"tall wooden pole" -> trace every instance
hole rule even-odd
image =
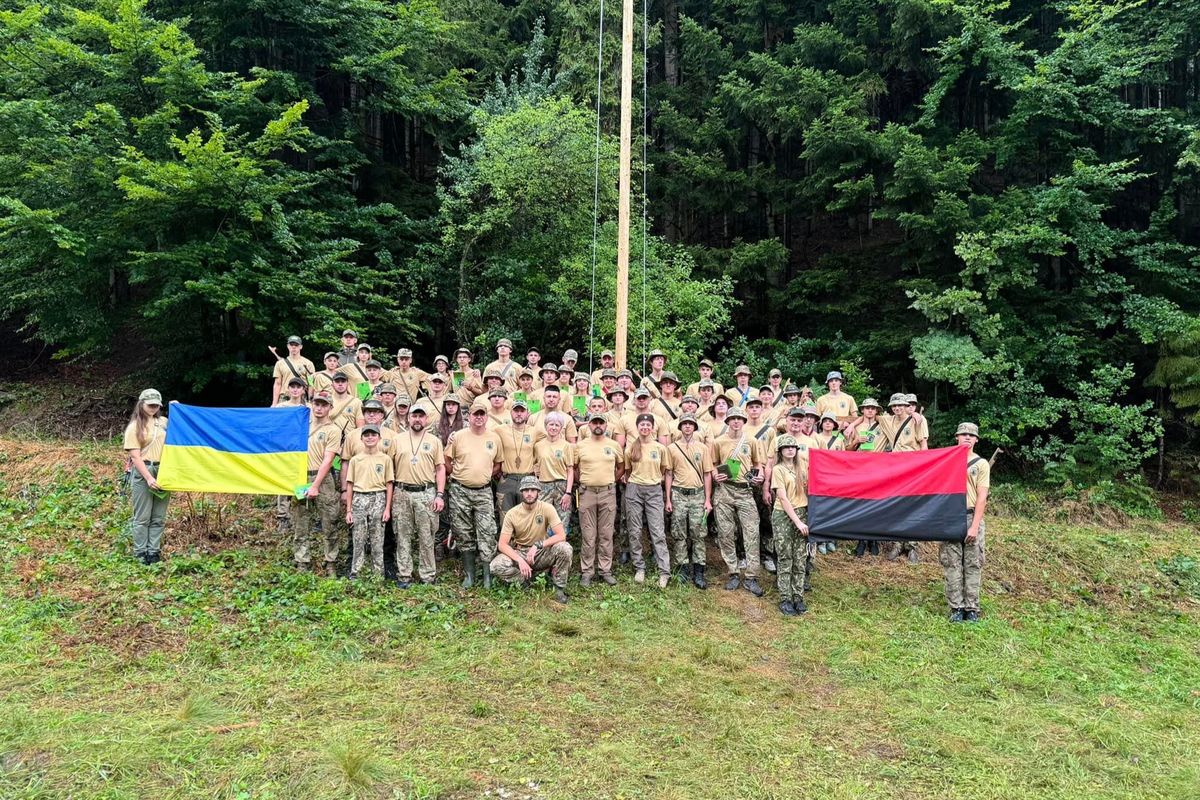
[[[625,369],[627,364],[628,297],[630,217],[632,66],[634,10],[633,0],[623,0],[620,105],[619,193],[616,292],[616,323],[615,360],[617,369]]]

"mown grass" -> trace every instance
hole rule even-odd
[[[1153,523],[1119,531],[1007,519],[990,524],[984,622],[973,627],[945,624],[937,566],[853,562],[844,552],[824,560],[804,619],[784,619],[750,594],[639,588],[625,575],[617,588],[572,591],[572,604],[560,609],[544,592],[467,595],[449,584],[400,592],[385,585],[326,580],[289,571],[286,552],[261,527],[238,520],[237,533],[187,538],[162,566],[145,569],[125,556],[124,513],[112,485],[99,478],[106,455],[99,449],[33,475],[6,471],[0,519],[0,797],[195,798],[473,797],[608,798],[1190,798],[1200,784],[1200,603],[1192,583],[1200,549],[1192,529]],[[262,515],[243,503],[240,516]]]

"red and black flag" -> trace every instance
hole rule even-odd
[[[810,449],[808,523],[812,534],[821,538],[844,539],[891,540],[963,541],[967,529],[966,506],[966,488],[968,447],[951,447],[923,451],[890,453],[850,452]]]

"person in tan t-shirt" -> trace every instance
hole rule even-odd
[[[397,439],[393,454],[396,485],[393,495],[393,526],[396,538],[395,564],[398,586],[403,589],[411,586],[413,569],[412,547],[414,538],[417,542],[419,577],[422,583],[431,584],[436,578],[435,539],[439,525],[439,515],[444,508],[446,468],[443,446],[436,430],[431,430],[423,401],[410,409],[408,428]]]
[[[161,415],[162,407],[162,396],[156,389],[147,389],[141,392],[124,432],[123,447],[128,458],[132,511],[131,525],[134,545],[134,557],[147,566],[161,560],[161,542],[170,495],[161,489],[156,479],[166,436],[167,419]]]
[[[613,544],[617,503],[615,484],[621,478],[624,459],[620,445],[606,435],[607,419],[603,413],[592,413],[588,419],[588,435],[576,444],[577,481],[580,488],[579,512],[581,531],[581,586],[589,586],[597,566],[604,583],[615,586],[616,580],[612,573]]]
[[[352,559],[349,578],[358,578],[364,562],[366,546],[369,540],[373,572],[379,577],[383,577],[383,540],[384,526],[389,519],[393,489],[394,471],[392,458],[379,451],[380,430],[378,426],[368,424],[361,430],[364,450],[351,458],[343,470],[349,499],[346,517],[346,523],[352,526]]]
[[[644,582],[645,565],[641,537],[643,526],[648,532],[659,573],[658,588],[665,589],[669,580],[670,566],[665,530],[663,485],[665,473],[672,468],[672,458],[665,445],[654,437],[656,428],[661,420],[651,413],[642,412],[635,419],[636,435],[629,440],[625,449],[625,461],[628,466],[625,476],[624,508],[631,555],[635,570],[635,583]]]
[[[678,577],[682,583],[692,582],[699,589],[707,588],[705,571],[706,567],[705,521],[712,508],[712,476],[714,468],[708,443],[700,436],[700,423],[694,414],[685,412],[679,422],[679,435],[670,445],[671,465],[664,478],[665,510],[672,515],[672,558]]]
[[[496,535],[495,497],[490,482],[499,475],[503,458],[501,438],[488,427],[488,409],[477,405],[471,408],[468,427],[452,434],[444,452],[451,481],[451,527],[463,559],[464,577],[463,588],[470,588],[475,584],[476,553],[484,565],[483,576],[485,589],[491,586],[490,562],[495,555]]]
[[[316,371],[315,367],[311,361],[301,355],[302,347],[302,339],[298,336],[290,336],[287,340],[288,357],[280,357],[274,346],[268,346],[269,351],[277,358],[273,371],[273,378],[271,406],[277,405],[289,379],[295,377],[302,380],[305,388],[305,398]]]
[[[333,476],[333,460],[340,455],[341,429],[330,420],[332,397],[328,391],[319,391],[314,394],[309,425],[307,476],[309,486],[303,498],[290,498],[290,520],[293,538],[293,557],[298,570],[307,571],[312,565],[312,552],[315,526],[319,522],[323,543],[322,571],[325,577],[335,577],[339,546],[340,532],[338,515],[340,495]]]
[[[566,540],[565,529],[554,506],[539,499],[540,483],[534,476],[523,478],[519,488],[521,502],[505,514],[497,546],[498,552],[491,562],[489,571],[497,577],[511,583],[522,581],[526,586],[537,572],[548,571],[554,583],[556,601],[565,604],[568,600],[565,591],[571,564],[573,550]]]

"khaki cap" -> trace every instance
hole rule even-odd
[[[744,410],[738,407],[733,407],[728,412],[725,419],[741,418],[739,419],[745,420],[748,418]]]
[[[536,490],[541,491],[541,486],[540,482],[536,477],[530,476],[526,476],[519,482],[519,491],[532,490]]]
[[[397,394],[397,387],[392,383],[386,382],[379,385],[377,392],[380,394],[389,393]]]
[[[744,364],[737,366],[734,372],[734,377],[744,374],[750,376],[752,373],[748,366]]]
[[[507,338],[500,338],[497,342],[496,347],[506,346],[511,349],[513,346],[511,341]]]
[[[143,403],[162,405],[162,398],[161,394],[158,390],[151,388],[142,391],[139,396],[139,401]]]
[[[412,350],[408,348],[400,348],[397,352],[397,358],[412,358],[413,356]]]

